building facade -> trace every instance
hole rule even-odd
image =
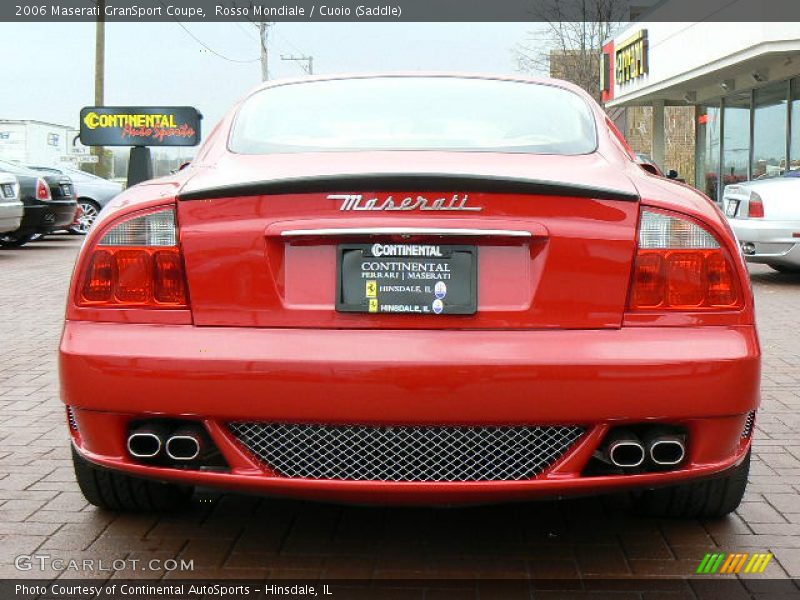
[[[0,159],[23,164],[48,165],[53,165],[57,164],[69,156],[86,153],[87,149],[77,143],[73,143],[79,131],[72,127],[34,120],[16,120],[0,119]]]
[[[629,24],[604,45],[603,70],[603,99],[608,109],[629,108],[631,116],[647,114],[650,121],[651,154],[655,161],[668,168],[674,168],[667,159],[671,149],[669,131],[693,132],[694,172],[681,175],[717,201],[725,184],[756,178],[778,176],[788,169],[800,169],[800,23],[749,23],[701,21],[693,22],[659,22],[656,9],[641,21]],[[670,121],[670,114],[682,106],[685,124]],[[629,128],[628,135],[635,139],[636,131]],[[713,14],[722,18],[719,9]]]

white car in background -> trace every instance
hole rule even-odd
[[[784,176],[729,185],[724,188],[722,207],[735,233],[745,259],[749,262],[766,264],[781,273],[800,273],[800,171],[789,171]]]
[[[0,233],[3,233],[17,230],[20,226],[24,212],[24,205],[20,198],[20,188],[16,177],[11,174],[0,172]]]

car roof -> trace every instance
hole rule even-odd
[[[585,97],[590,97],[582,88],[570,82],[558,78],[476,72],[423,71],[416,72],[409,71],[388,71],[382,72],[347,73],[308,76],[300,78],[291,78],[270,80],[258,85],[245,95],[245,99],[262,90],[284,86],[329,81],[393,78],[438,78],[471,79],[490,81],[515,82],[545,85],[567,89]]]

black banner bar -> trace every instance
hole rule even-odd
[[[110,22],[237,22],[257,21],[370,22],[518,22],[593,21],[596,14],[604,14],[603,20],[622,23],[637,19],[660,22],[787,22],[800,21],[800,2],[793,0],[666,0],[659,2],[649,0],[449,0],[274,0],[107,0],[102,18]],[[93,0],[4,0],[0,5],[0,22],[90,22],[100,19],[98,4]]]

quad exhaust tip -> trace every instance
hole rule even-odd
[[[685,456],[685,446],[683,440],[677,437],[660,437],[654,439],[649,445],[649,452],[650,458],[654,464],[661,466],[673,466],[682,462]]]
[[[621,468],[634,468],[640,466],[644,461],[646,457],[645,449],[641,442],[633,436],[623,434],[610,442],[607,447],[607,453],[609,461],[615,466]]]
[[[195,459],[200,455],[202,448],[201,438],[193,431],[182,429],[169,437],[166,443],[166,453],[169,458],[176,461],[190,461]]]
[[[156,432],[144,430],[137,430],[130,434],[127,441],[127,448],[130,454],[136,458],[152,458],[156,456],[161,452],[162,446],[162,439]]]

